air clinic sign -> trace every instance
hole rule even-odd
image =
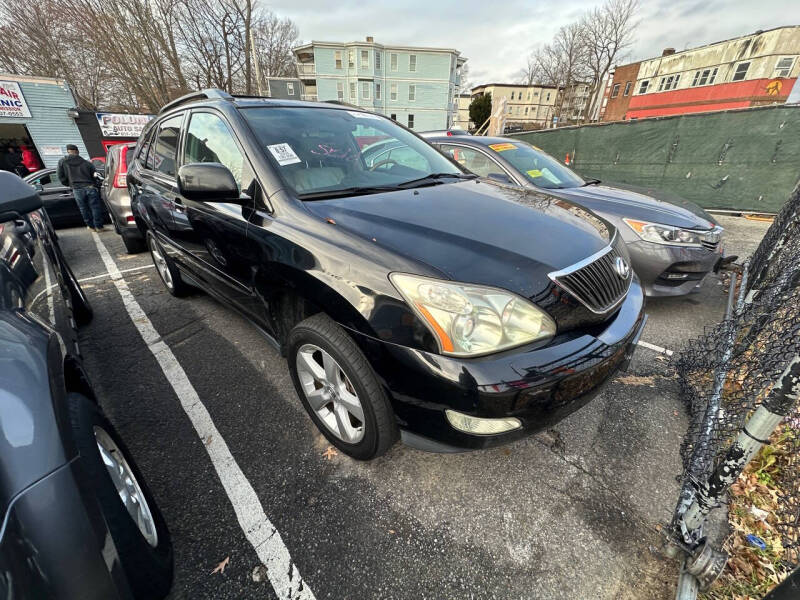
[[[123,137],[138,138],[146,124],[155,117],[151,115],[132,114],[112,113],[95,113],[101,130],[103,138],[114,137]]]
[[[31,114],[23,96],[18,83],[9,81],[0,81],[0,117],[30,118]]]

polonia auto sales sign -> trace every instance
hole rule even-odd
[[[10,81],[0,81],[0,117],[30,118],[31,114],[23,96],[22,92],[18,83]]]
[[[153,115],[114,113],[95,113],[102,133],[102,137],[131,137],[138,138],[144,127],[150,120],[154,118]]]

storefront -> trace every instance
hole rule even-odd
[[[116,144],[136,141],[147,123],[152,119],[154,115],[118,113],[101,113],[79,110],[76,122],[84,143],[88,150],[91,157],[105,157],[109,147]]]
[[[64,81],[50,78],[0,74],[0,152],[27,152],[30,164],[35,164],[54,167],[66,152],[66,145],[72,143],[78,147],[82,156],[90,157],[74,119],[78,114],[74,107],[76,103],[70,88]]]

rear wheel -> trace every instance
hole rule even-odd
[[[399,436],[394,414],[387,396],[365,356],[347,333],[325,314],[320,313],[301,322],[290,332],[287,342],[289,368],[296,390],[312,420],[326,438],[341,451],[358,460],[368,460],[384,454],[397,440]]]
[[[173,571],[173,552],[169,531],[148,487],[130,454],[113,427],[96,404],[80,394],[70,393],[67,397],[70,421],[81,458],[82,473],[86,476],[85,484],[96,496],[135,599],[159,599],[166,596],[171,586]]]
[[[164,285],[172,296],[180,297],[187,295],[191,288],[182,280],[180,272],[173,262],[164,251],[161,245],[156,238],[152,231],[147,231],[147,245],[150,251],[153,262],[160,277]]]

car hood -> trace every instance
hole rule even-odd
[[[550,284],[547,273],[567,267],[597,252],[606,246],[614,232],[614,226],[574,203],[553,196],[485,181],[470,180],[421,188],[345,198],[305,202],[308,209],[321,218],[333,220],[337,226],[372,241],[377,245],[423,263],[453,280],[494,286],[510,290],[526,297],[539,293]]]
[[[678,227],[697,229],[711,229],[717,224],[708,213],[695,204],[682,198],[653,190],[618,184],[607,185],[588,185],[583,187],[552,190],[553,194],[577,203],[605,217],[621,217],[653,222]]]

